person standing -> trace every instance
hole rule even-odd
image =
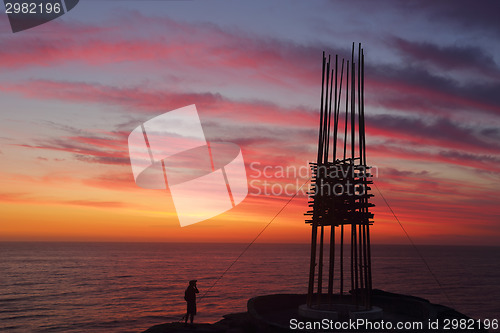
[[[199,291],[196,286],[197,280],[191,280],[190,282],[189,280],[189,285],[185,291],[185,295],[184,298],[187,303],[187,312],[185,318],[185,324],[187,324],[188,318],[189,316],[190,318],[190,323],[193,324],[194,316],[195,314],[196,316],[196,294],[200,292]]]

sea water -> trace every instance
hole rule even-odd
[[[246,311],[246,301],[253,296],[276,293],[306,293],[309,267],[309,246],[305,244],[253,244],[235,263],[236,259],[249,244],[122,243],[0,243],[0,331],[19,332],[140,332],[156,324],[180,320],[185,310],[184,291],[190,279],[197,279],[199,289],[197,322],[215,322],[225,314]],[[450,306],[472,317],[493,319],[500,317],[500,247],[490,247],[408,246],[396,245],[372,245],[373,287],[387,291],[414,295],[426,298],[433,302]],[[346,286],[350,284],[348,258],[345,262]],[[337,260],[335,269],[340,268]]]

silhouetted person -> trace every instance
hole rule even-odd
[[[185,318],[185,324],[187,324],[188,318],[189,316],[191,325],[193,323],[194,315],[196,315],[196,294],[199,293],[199,292],[196,286],[197,280],[191,280],[190,282],[189,280],[189,285],[185,291],[185,294],[184,299],[186,300],[187,304],[187,312]]]

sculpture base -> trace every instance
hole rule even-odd
[[[308,309],[305,305],[308,296],[304,294],[278,294],[258,296],[248,301],[248,314],[253,325],[257,327],[256,332],[262,333],[289,332],[308,332],[315,331],[315,329],[309,329],[304,325],[309,324],[335,323],[349,321],[358,322],[360,318],[375,325],[382,322],[391,324],[395,328],[398,322],[422,322],[424,326],[418,333],[450,333],[442,327],[437,328],[429,327],[429,323],[436,321],[442,322],[446,319],[458,319],[469,320],[470,318],[448,307],[432,303],[427,300],[414,296],[391,293],[380,290],[373,290],[371,299],[372,309],[367,311],[361,308],[357,309],[351,307],[352,299],[349,295],[335,296],[330,300],[326,297],[320,301],[320,306],[315,309]],[[487,333],[487,331],[475,326],[473,330],[468,331],[468,333],[475,332]],[[375,332],[394,333],[394,329],[381,329]],[[364,330],[360,327],[359,331],[374,332],[373,328]],[[304,328],[299,328],[298,323],[302,323]],[[339,330],[347,333],[352,330]],[[328,305],[331,301],[332,306]]]
[[[372,306],[371,309],[362,309],[351,304],[326,304],[314,305],[310,307],[306,304],[303,304],[298,307],[298,312],[302,317],[310,319],[319,319],[317,320],[327,319],[335,321],[351,319],[354,320],[358,319],[379,320],[383,318],[383,311],[380,307]]]

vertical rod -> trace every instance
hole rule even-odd
[[[364,289],[364,280],[363,259],[363,243],[362,232],[362,228],[361,224],[359,224],[358,227],[358,247],[359,264],[358,262],[359,268],[359,280],[360,286],[359,284],[360,289]],[[360,223],[361,222],[362,221],[357,222]],[[364,298],[362,294],[362,298]]]
[[[333,137],[334,135],[333,148],[333,162],[335,162],[336,158],[336,149],[337,123],[338,119],[337,118],[337,95],[338,69],[338,55],[336,55],[335,62],[335,86],[334,111],[334,132]]]
[[[326,69],[326,79],[325,83],[326,87],[325,92],[324,112],[325,118],[324,116],[323,131],[323,146],[324,150],[323,157],[323,163],[327,164],[326,163],[328,159],[329,141],[329,121],[330,117],[329,106],[329,88],[331,91],[331,86],[329,86],[330,76],[330,55],[329,55],[327,64]]]
[[[364,155],[363,158],[364,164],[366,167],[367,162],[366,157],[366,144],[365,140],[366,140],[365,118],[364,106],[365,106],[364,90],[365,74],[365,64],[364,49],[361,49],[361,68],[362,74],[361,79],[361,109],[363,122],[362,126],[363,136],[363,151]]]
[[[335,226],[332,224],[330,227],[330,250],[329,257],[330,261],[329,266],[329,281],[328,288],[329,302],[331,305],[331,297],[333,294],[334,271],[335,251]]]
[[[348,116],[349,96],[349,61],[347,61],[346,80],[346,100],[345,119],[345,125],[344,142],[343,159],[345,162],[346,158],[346,154],[347,136],[347,132]]]
[[[367,300],[366,302],[367,308],[371,308],[371,293],[372,289],[371,274],[371,259],[369,229],[369,221],[366,217],[363,232],[364,230],[365,255],[364,253],[365,265],[365,275],[367,294]],[[360,110],[362,123],[360,125],[360,130],[362,134],[362,138],[361,142],[362,146],[362,157],[363,165],[366,172],[366,148],[365,139],[366,137],[364,115],[364,52],[361,48],[361,88],[360,92],[361,98],[361,106]],[[364,212],[368,214],[368,208],[366,204],[368,203],[368,198],[365,197],[364,200],[365,205],[364,208]],[[364,182],[365,190],[367,186],[367,179],[365,174]]]
[[[361,125],[361,43],[359,43],[358,50],[358,102],[358,122],[359,146],[360,164],[362,164],[362,144],[361,140],[362,132],[360,127]]]
[[[351,83],[351,151],[352,163],[354,163],[355,153],[355,73],[354,52],[354,44],[353,42],[352,55],[352,64],[351,62],[352,69],[351,76],[352,74]]]
[[[335,227],[331,221],[330,230],[330,242],[329,265],[328,292],[329,305],[332,301],[333,289],[334,270],[335,252]],[[331,84],[331,88],[333,88],[333,76],[335,73],[335,90],[334,111],[334,122],[333,147],[333,161],[334,163],[336,158],[337,134],[337,121],[338,123],[337,114],[337,94],[338,60],[338,55],[336,55],[335,62],[335,71],[332,70]],[[331,115],[332,103],[332,94],[330,94],[330,108],[329,112]],[[329,126],[330,129],[330,123]]]
[[[329,141],[329,124],[330,120],[329,103],[329,95],[328,97],[329,88],[331,92],[331,85],[329,85],[330,75],[330,69],[331,59],[329,54],[328,61],[326,67],[325,94],[324,113],[325,117],[322,119],[324,120],[323,127],[323,144],[324,149],[323,158],[324,158],[323,162],[325,165],[328,159]],[[317,303],[319,305],[321,304],[322,292],[323,273],[324,253],[324,227],[323,222],[325,218],[324,209],[325,209],[323,199],[321,205],[322,222],[320,228],[320,232],[318,268]],[[321,177],[321,183],[323,186],[323,177]],[[324,194],[322,191],[321,198]]]
[[[355,74],[354,51],[354,42],[352,48],[352,53],[351,64],[352,68],[351,73],[352,77],[351,78],[351,161],[350,165],[352,175],[354,172],[355,146],[355,98],[356,94],[355,85]],[[358,290],[358,259],[357,242],[356,221],[352,221],[352,237],[353,241],[352,248],[353,246],[354,266],[354,283],[355,303],[357,307],[359,305]],[[354,195],[351,200],[352,207],[354,207],[354,202],[355,200]],[[352,213],[355,208],[350,208]],[[353,179],[353,175],[349,178]]]
[[[362,228],[363,234],[363,242],[364,246],[363,250],[364,252],[363,256],[364,260],[364,264],[365,270],[364,269],[365,275],[365,298],[366,296],[365,304],[368,310],[370,308],[370,304],[371,292],[369,288],[368,264],[367,259],[367,247],[366,228],[366,224],[363,224],[363,230]]]
[[[332,100],[333,88],[332,90],[333,84],[333,79],[334,71],[332,68],[331,72],[330,83],[330,95],[329,99],[328,118],[328,122],[327,126],[328,130],[327,133],[328,133],[326,141],[326,155],[324,161],[325,164],[328,163],[329,154],[330,142],[331,126]]]
[[[358,261],[357,254],[358,256],[357,249],[357,241],[356,224],[352,222],[352,235],[353,241],[352,248],[353,246],[354,266],[354,287],[355,303],[357,307],[359,305],[359,301],[358,296],[359,296],[358,291]]]
[[[353,237],[353,224],[351,224],[351,237],[350,248],[351,254],[350,258],[351,264],[350,269],[351,267],[351,290],[355,291],[354,274],[354,251],[353,242],[354,244]]]
[[[311,246],[311,251],[310,272],[309,281],[308,292],[307,303],[310,307],[312,305],[314,290],[314,284],[315,266],[316,266],[315,259],[316,255],[317,233],[317,225],[314,220],[314,217],[313,219],[312,227]]]
[[[318,213],[316,208],[313,211],[312,223],[311,244],[311,257],[310,262],[309,281],[308,290],[307,303],[310,307],[312,304],[312,300],[314,292],[314,281],[316,262],[317,233],[318,220]],[[323,52],[322,69],[321,99],[320,106],[320,120],[318,144],[317,169],[317,173],[316,178],[320,180],[320,170],[321,172],[320,164],[322,160],[322,156],[323,128],[323,100],[324,96],[325,66],[326,59],[325,56],[325,52]],[[322,184],[317,184],[318,187]]]
[[[341,230],[340,243],[340,295],[341,299],[343,298],[344,284],[344,225],[342,220]],[[346,98],[345,121],[345,131],[343,140],[344,142],[343,156],[343,160],[347,159],[346,158],[346,150],[347,128],[348,101],[349,89],[349,61],[347,61],[346,72]],[[342,80],[343,76],[344,58],[342,61],[342,71],[341,78],[340,91],[342,88]],[[340,111],[339,107],[340,103],[341,92],[339,95],[339,103],[337,107],[337,123],[338,121],[338,115]]]
[[[323,146],[323,109],[324,95],[325,67],[326,57],[325,59],[325,54],[323,51],[322,77],[321,95],[320,116],[320,128],[319,132],[318,151],[318,158],[317,156],[318,167],[322,160]]]
[[[363,155],[362,150],[362,134],[361,125],[362,121],[361,106],[361,42],[358,45],[358,109],[358,141],[359,151],[360,165],[362,165],[362,159]],[[365,299],[366,301],[365,294],[366,290],[365,285],[365,268],[363,264],[364,262],[364,245],[362,227],[361,223],[365,221],[360,220],[358,229],[359,235],[359,271],[360,287],[362,291],[363,304],[366,304]],[[366,202],[364,197],[360,197],[358,201],[361,205],[359,209],[360,212],[365,212],[366,210],[363,205]]]
[[[366,247],[367,251],[366,255],[367,267],[367,276],[368,276],[367,280],[368,290],[370,294],[369,297],[369,306],[371,306],[372,279],[371,264],[371,249],[369,228],[370,226],[369,221],[366,221]],[[362,57],[361,61],[362,65],[362,81],[361,85],[362,87],[361,91],[362,99],[362,106],[361,110],[363,117],[362,116],[363,122],[363,153],[364,157],[363,160],[365,168],[367,164],[366,157],[366,145],[365,141],[366,139],[366,135],[364,117],[364,58],[364,52],[362,49]]]
[[[364,53],[363,49],[360,49],[360,82],[360,90],[359,94],[360,98],[360,117],[361,121],[359,126],[361,135],[360,143],[361,147],[361,164],[363,167],[364,176],[363,181],[365,195],[367,190],[367,179],[366,175],[367,171],[366,162],[365,129],[364,106]],[[366,292],[366,307],[371,308],[371,267],[368,253],[369,251],[369,243],[367,235],[368,224],[369,222],[368,218],[365,218],[363,226],[364,259]],[[368,197],[363,197],[363,212],[368,214]]]
[[[344,281],[344,265],[343,261],[344,257],[344,224],[342,224],[341,227],[340,246],[340,294],[342,298],[343,293]]]
[[[318,275],[317,298],[317,304],[319,305],[321,304],[322,292],[323,269],[323,260],[324,240],[324,227],[322,224],[320,227],[320,242],[319,247],[320,245],[319,252]]]
[[[372,288],[372,282],[371,263],[371,249],[370,238],[370,234],[369,230],[370,224],[367,224],[366,227],[366,237],[367,249],[367,253],[368,273],[368,289],[370,292],[371,294]]]
[[[336,105],[335,117],[334,130],[334,140],[333,155],[333,159],[334,163],[336,159],[337,145],[337,140],[338,126],[340,107],[342,88],[343,75],[344,65],[344,59],[342,59],[342,64],[340,78],[339,91],[338,95],[338,99],[336,98],[338,101]]]

